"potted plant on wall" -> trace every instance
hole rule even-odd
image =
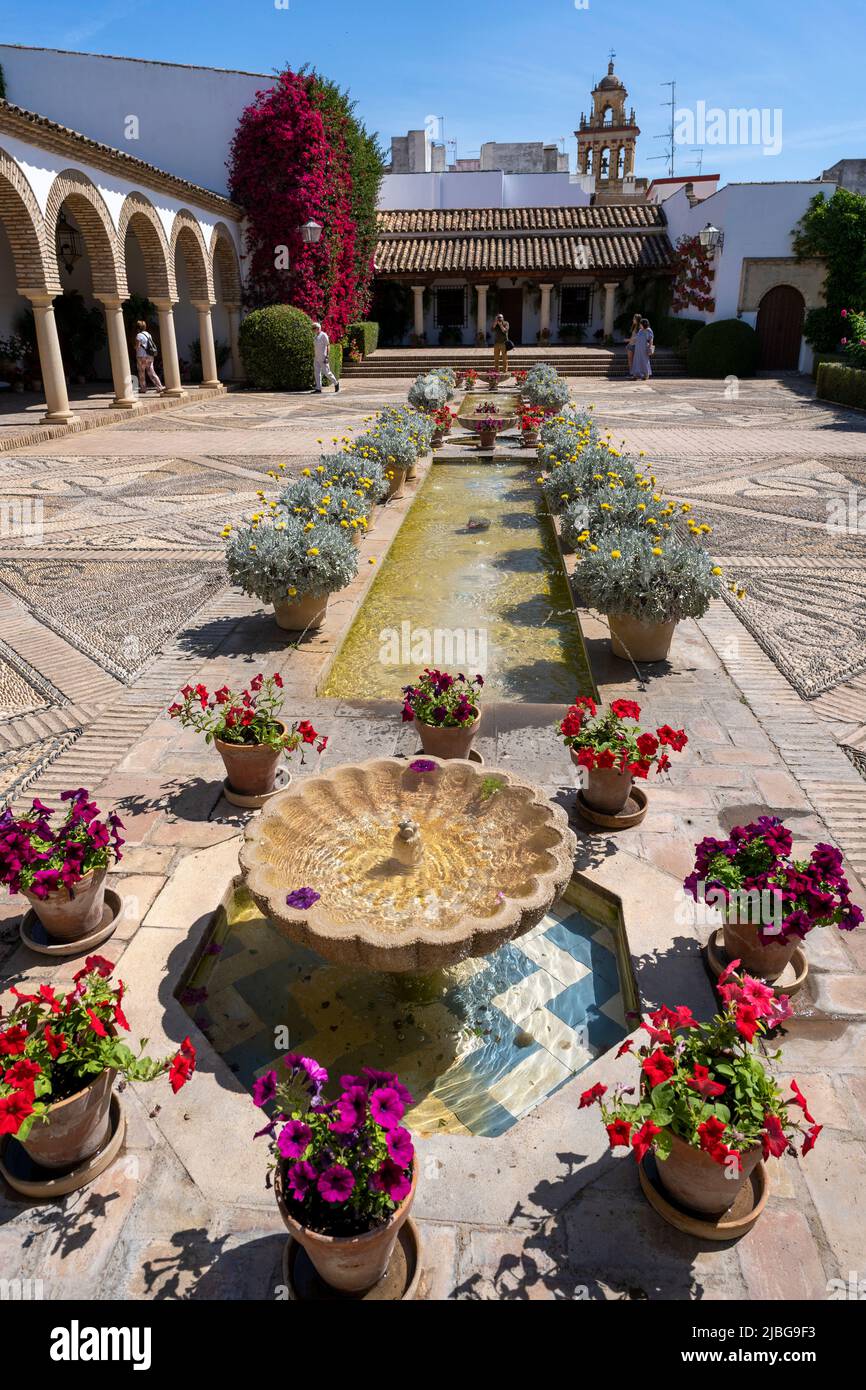
[[[696,846],[694,871],[685,878],[684,888],[697,900],[719,908],[724,917],[723,938],[727,958],[741,960],[748,971],[771,984],[783,974],[798,947],[816,927],[833,925],[848,932],[863,922],[863,911],[851,901],[849,884],[843,872],[841,852],[830,844],[818,843],[805,860],[792,857],[793,834],[777,816],[761,816],[756,822],[733,828],[727,841],[707,837]]]
[[[432,439],[432,449],[440,449],[447,436],[451,431],[454,419],[454,414],[446,404],[434,412],[432,416],[435,427]]]
[[[667,750],[679,752],[689,743],[685,732],[665,725],[652,732],[642,731],[637,722],[641,713],[640,706],[633,701],[625,699],[614,700],[606,713],[600,715],[592,697],[580,697],[569,709],[558,727],[558,733],[570,751],[572,761],[584,774],[582,796],[590,808],[606,815],[616,815],[626,804],[636,777],[644,781],[654,766],[658,775],[671,765]]]
[[[539,439],[539,430],[545,418],[542,411],[535,409],[523,410],[520,418],[521,434],[521,442],[523,447],[536,449]]]
[[[110,1110],[113,1084],[119,1074],[127,1081],[149,1082],[166,1073],[175,1094],[191,1077],[195,1068],[195,1049],[187,1037],[174,1056],[158,1061],[133,1053],[117,1034],[129,1028],[123,1011],[124,983],[111,979],[115,966],[99,955],[89,956],[66,994],[56,994],[53,986],[43,985],[33,994],[12,990],[17,1004],[0,1026],[0,1057],[6,1066],[0,1081],[0,1135],[14,1135],[34,1162],[49,1170],[68,1169],[88,1159],[105,1145],[112,1127]]]
[[[273,1070],[257,1078],[253,1100],[258,1107],[273,1106],[273,1117],[260,1133],[269,1137],[277,1205],[291,1236],[304,1250],[324,1283],[343,1293],[361,1293],[380,1283],[386,1273],[391,1256],[414,1200],[417,1177],[414,1149],[409,1131],[400,1123],[413,1098],[395,1075],[365,1067],[359,1075],[341,1076],[341,1094],[331,1102],[322,1095],[329,1075],[315,1060],[291,1054],[282,1061],[288,1075],[281,1081]]]
[[[424,753],[444,759],[468,758],[481,718],[479,702],[484,680],[480,674],[472,678],[426,668],[416,683],[403,688],[402,722],[416,722]]]
[[[299,632],[318,629],[324,620],[330,594],[347,586],[357,575],[358,555],[356,546],[340,529],[331,525],[305,522],[293,516],[259,513],[243,528],[222,532],[226,542],[226,561],[229,577],[247,593],[273,605],[278,625],[284,630]]]
[[[672,533],[664,537],[651,534],[647,529],[623,528],[601,530],[589,538],[574,580],[583,603],[608,616],[613,654],[634,661],[657,662],[667,658],[676,624],[685,617],[702,617],[713,598],[720,596],[722,571],[702,547],[680,539]]]
[[[25,895],[50,940],[69,943],[88,938],[99,926],[104,916],[106,879],[110,866],[121,859],[123,824],[114,812],[104,816],[85,788],[60,793],[66,809],[56,812],[36,798],[29,810],[18,816],[8,808],[0,814],[0,881],[13,893]]]
[[[261,797],[274,791],[279,760],[285,755],[301,750],[301,763],[305,745],[314,745],[319,754],[327,747],[327,737],[318,735],[309,720],[297,721],[289,729],[279,717],[284,703],[282,678],[278,673],[267,677],[260,673],[254,677],[247,689],[237,694],[224,686],[210,695],[205,685],[187,686],[180,692],[180,700],[169,707],[168,714],[186,728],[191,727],[203,735],[207,744],[213,743],[222,758],[227,774],[227,789],[246,797]]]
[[[787,999],[777,999],[763,982],[730,971],[719,984],[725,1009],[706,1024],[697,1022],[687,1007],[657,1009],[642,1026],[650,1040],[633,1052],[634,1042],[628,1038],[616,1055],[632,1054],[640,1064],[640,1085],[635,1099],[632,1087],[597,1085],[581,1096],[581,1108],[599,1102],[612,1149],[628,1147],[642,1166],[651,1152],[655,1156],[658,1180],[678,1209],[698,1213],[709,1222],[721,1218],[734,1204],[752,1173],[764,1160],[794,1152],[794,1139],[802,1137],[801,1153],[808,1154],[820,1132],[795,1081],[788,1098],[766,1066],[756,1041],[791,1015]]]

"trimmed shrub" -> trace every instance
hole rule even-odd
[[[822,362],[818,368],[816,393],[818,398],[843,405],[866,409],[866,371],[833,362]]]
[[[728,319],[707,324],[696,334],[689,346],[687,361],[689,374],[696,377],[721,378],[731,375],[743,377],[753,375],[758,361],[759,345],[756,331],[742,320]]]
[[[685,357],[692,341],[698,332],[707,325],[704,319],[681,318],[666,316],[652,324],[656,346],[669,348]]]
[[[331,370],[335,377],[339,380],[342,375],[343,366],[344,348],[340,342],[336,344],[332,343],[329,348],[329,355]]]
[[[239,345],[248,381],[255,389],[275,391],[296,391],[308,389],[313,380],[313,333],[311,320],[302,310],[283,304],[254,310],[240,324]]]
[[[846,360],[843,352],[825,352],[827,353],[816,352],[813,357],[813,362],[811,374],[813,380],[817,381],[819,367],[825,362],[846,365]]]
[[[350,350],[355,345],[365,358],[373,354],[377,350],[379,339],[379,322],[367,321],[362,321],[348,325],[345,336],[346,344]]]

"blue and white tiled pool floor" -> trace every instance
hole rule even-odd
[[[186,1008],[245,1086],[289,1050],[318,1058],[336,1078],[365,1064],[398,1072],[417,1100],[407,1119],[416,1133],[450,1132],[492,1136],[502,1133],[627,1033],[612,933],[563,901],[533,931],[485,958],[467,961],[433,979],[378,975],[336,967],[284,938],[240,890],[230,904],[183,997]]]

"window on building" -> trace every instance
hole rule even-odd
[[[464,328],[466,321],[466,297],[464,287],[444,287],[436,289],[435,300],[435,320],[437,328]]]
[[[559,304],[559,325],[588,325],[591,321],[592,294],[593,286],[584,284],[564,285],[560,288]]]

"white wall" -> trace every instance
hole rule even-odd
[[[738,312],[743,260],[750,258],[792,257],[792,232],[817,192],[832,196],[835,187],[824,182],[809,182],[729,184],[691,208],[683,190],[664,201],[664,211],[668,221],[670,241],[675,245],[680,236],[696,234],[710,222],[724,232],[724,247],[716,256],[714,286],[715,310],[712,314],[689,309],[681,317],[700,317],[710,321],[738,317]],[[810,370],[813,354],[804,340],[801,350],[800,370]],[[757,314],[742,313],[743,320],[754,326]]]
[[[0,64],[3,68],[9,101],[224,195],[227,191],[225,159],[242,110],[253,100],[257,91],[273,86],[273,76],[209,69],[0,44]],[[151,20],[146,6],[130,13],[130,24],[146,28]],[[139,118],[139,139],[127,139],[126,124],[129,115]]]
[[[577,182],[572,182],[568,172],[506,175],[499,171],[469,171],[458,172],[384,175],[379,202],[380,210],[538,207],[545,206],[587,206],[591,195]]]

